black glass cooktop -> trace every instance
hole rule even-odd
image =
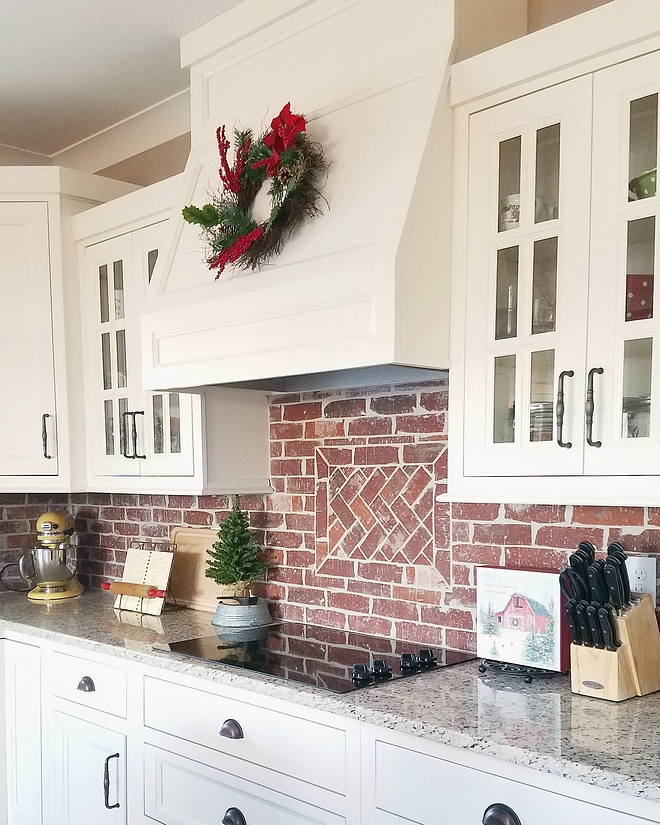
[[[448,649],[429,649],[415,643],[335,629],[288,622],[278,622],[264,627],[235,631],[218,627],[213,635],[170,643],[167,649],[173,653],[241,668],[342,693],[358,688],[378,686],[396,679],[414,677],[447,666],[476,659],[475,654]]]

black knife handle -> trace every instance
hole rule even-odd
[[[590,563],[592,563],[595,559],[595,547],[591,542],[587,541],[581,541],[579,544],[578,549],[586,553],[589,557]]]
[[[606,645],[601,629],[601,625],[599,620],[598,613],[599,605],[590,604],[585,608],[585,612],[594,645],[597,649],[604,649]]]
[[[614,652],[617,648],[614,639],[614,630],[615,626],[611,618],[610,613],[605,607],[601,607],[598,611],[598,618],[602,635],[607,649]]]
[[[573,643],[577,645],[583,645],[582,637],[577,626],[577,622],[575,612],[575,602],[569,599],[564,605],[564,610],[568,627],[571,637]]]
[[[618,621],[614,613],[613,605],[606,604],[603,609],[608,613],[610,621],[610,625],[612,633],[612,641],[616,648],[622,645],[619,632]]]
[[[602,446],[602,441],[592,441],[593,429],[593,416],[595,408],[593,383],[594,381],[594,374],[603,374],[604,370],[602,367],[591,369],[588,374],[585,408],[586,440],[589,446],[599,448]]]
[[[604,570],[609,594],[609,598],[612,604],[617,611],[621,610],[624,602],[623,595],[623,587],[620,576],[618,567],[612,563],[607,563]]]
[[[585,593],[586,591],[588,594],[589,586],[587,575],[587,571],[589,564],[583,553],[575,552],[569,558],[569,565],[579,576],[585,587]]]
[[[607,602],[609,598],[609,594],[607,586],[604,581],[603,575],[599,565],[595,563],[588,567],[587,572],[588,579],[591,591],[591,601],[597,603],[601,606]]]
[[[575,610],[578,628],[584,644],[591,648],[594,644],[585,611],[587,606],[586,602],[581,602],[576,605]]]
[[[622,554],[625,560],[627,556],[625,549],[621,543],[617,542],[611,542],[607,549],[607,556],[617,553]]]
[[[623,553],[619,551],[608,552],[608,563],[612,562],[618,565],[619,572],[623,591],[623,600],[624,604],[630,603],[631,595],[630,582],[626,562],[627,556]]]
[[[576,602],[585,601],[589,601],[589,591],[586,583],[576,572],[576,571],[569,567],[564,571],[570,583],[570,586],[573,592],[573,596]]]

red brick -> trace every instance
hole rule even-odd
[[[471,585],[471,572],[472,568],[466,565],[456,564],[452,564],[452,578],[456,585]]]
[[[301,496],[276,493],[267,498],[267,510],[279,512],[295,512],[302,511],[303,500]]]
[[[451,649],[476,653],[476,633],[457,629],[447,629],[445,632],[445,646]]]
[[[317,573],[324,575],[341,577],[349,579],[355,575],[355,562],[349,559],[327,558],[317,566]]]
[[[271,474],[275,476],[283,476],[302,475],[302,459],[273,459],[271,462]]]
[[[153,508],[153,519],[155,522],[159,522],[171,524],[180,524],[182,521],[182,510],[177,510]]]
[[[288,441],[284,443],[284,453],[286,457],[293,457],[297,456],[304,457],[314,456],[316,447],[321,443],[319,441],[305,440],[300,440],[298,441]]]
[[[366,443],[370,445],[391,444],[405,445],[415,443],[415,436],[409,435],[392,435],[388,436],[371,436],[366,439]]]
[[[141,524],[141,535],[150,538],[165,538],[169,536],[169,527],[164,524]]]
[[[403,464],[431,464],[436,460],[440,452],[444,448],[444,444],[432,442],[426,442],[422,444],[410,445],[404,445],[403,450]]]
[[[25,493],[0,493],[0,506],[11,505],[21,505],[26,503],[26,497]]]
[[[304,427],[303,423],[279,423],[270,425],[270,438],[273,440],[283,440],[298,439],[303,437]]]
[[[212,514],[204,511],[194,510],[188,510],[183,512],[183,521],[187,524],[199,526],[211,526],[213,523],[213,518]]]
[[[301,534],[287,531],[268,531],[267,538],[268,545],[272,546],[288,548],[297,548],[301,546],[302,542]]]
[[[125,550],[127,546],[127,540],[124,536],[114,535],[115,536],[108,535],[102,537],[102,546],[107,549],[118,550]]]
[[[406,622],[396,622],[395,629],[395,637],[399,639],[415,642],[421,645],[428,645],[435,648],[444,647],[443,637],[445,632],[442,628]]]
[[[379,436],[390,435],[392,432],[393,422],[391,418],[372,416],[356,419],[350,422],[348,432],[352,436]]]
[[[345,434],[345,426],[343,420],[321,420],[319,421],[311,421],[305,423],[305,432],[304,434],[306,438],[323,438],[343,437]]]
[[[453,542],[469,542],[469,530],[470,526],[469,522],[456,521],[452,521],[452,532],[451,534]]]
[[[329,465],[334,467],[353,464],[353,452],[351,449],[333,448],[323,447],[321,451],[322,457]]]
[[[151,520],[152,514],[151,509],[143,508],[127,508],[126,513],[126,517],[128,521],[146,522]]]
[[[134,536],[139,535],[140,529],[139,524],[128,522],[117,522],[113,524],[115,533],[126,536]]]
[[[462,587],[456,586],[445,594],[445,604],[450,607],[454,607],[459,606],[472,608],[476,607],[476,587]]]
[[[312,569],[308,568],[303,571],[305,586],[313,588],[331,589],[339,591],[346,591],[346,580],[342,578],[338,578],[320,575],[315,575]]]
[[[443,608],[421,605],[421,618],[422,622],[439,626],[457,628],[465,630],[474,630],[473,616],[471,612],[465,610],[453,609],[444,610]]]
[[[648,524],[652,526],[660,526],[660,508],[656,507],[648,507]]]
[[[265,496],[260,494],[247,494],[245,495],[241,494],[240,496],[236,496],[240,501],[240,505],[243,510],[256,510],[261,511],[265,509]],[[201,506],[200,504],[200,509],[204,509]]]
[[[278,583],[273,583],[269,582],[259,584],[260,595],[264,598],[275,600],[284,600],[287,594],[286,587]]]
[[[369,609],[370,601],[368,597],[352,593],[336,593],[330,592],[328,595],[328,607],[348,611],[359,613],[369,613]]]
[[[25,550],[33,548],[35,543],[35,536],[30,531],[30,533],[7,535],[6,540],[7,549],[21,549]],[[99,538],[95,536],[89,536],[91,541]]]
[[[309,458],[304,461],[304,473],[308,476],[312,476],[315,472],[316,467],[315,460]]]
[[[346,624],[346,614],[340,611],[330,610],[323,610],[310,607],[306,610],[307,621],[312,624],[328,627],[341,628],[345,628]]]
[[[573,549],[577,549],[580,541],[585,540],[591,541],[598,550],[603,546],[604,530],[593,527],[571,527],[554,525],[539,528],[536,535],[535,544],[538,546]]]
[[[321,590],[314,590],[306,588],[289,587],[288,600],[293,603],[321,606],[326,606],[326,600],[325,591]]]
[[[495,544],[508,545],[527,545],[531,544],[531,526],[520,524],[486,524],[476,523],[473,528],[473,538],[474,542],[493,545]]]
[[[275,492],[284,492],[285,486],[285,478],[271,478],[271,485]]]
[[[465,562],[473,564],[495,565],[499,565],[502,557],[502,548],[493,546],[465,544],[455,544],[452,549],[452,560],[459,562]]]
[[[400,599],[411,602],[437,605],[441,594],[440,591],[428,590],[410,587],[393,585],[392,595],[394,599]]]
[[[123,521],[126,516],[126,509],[119,507],[102,507],[99,512],[101,519],[111,521]]]
[[[452,518],[457,520],[476,521],[495,521],[498,517],[500,508],[500,504],[470,503],[452,503]]]
[[[348,614],[348,629],[358,632],[380,636],[391,636],[391,623],[388,619],[374,617]]]
[[[303,585],[303,572],[301,569],[283,568],[278,567],[269,569],[268,574],[268,580],[297,585]]]
[[[197,503],[197,500],[195,496],[187,495],[168,495],[168,507],[171,509],[187,509],[195,507]]]
[[[382,415],[399,415],[413,412],[417,405],[417,399],[416,395],[393,395],[389,396],[379,396],[371,398],[370,405],[370,409],[375,412]]]
[[[399,464],[399,448],[396,446],[368,446],[366,447],[356,447],[354,461],[355,465],[366,465],[366,466]]]
[[[139,497],[137,494],[113,493],[112,496],[112,503],[117,506],[134,507],[138,505],[139,501]]]
[[[265,547],[262,551],[262,558],[269,566],[284,566],[285,562],[285,557],[284,550],[277,548]]]
[[[277,442],[271,441],[269,445],[269,454],[271,458],[277,458],[283,456],[283,445],[281,442]]]
[[[28,520],[7,520],[5,521],[0,521],[0,533],[10,534],[11,533],[25,533],[30,532],[30,526]]]
[[[271,405],[269,408],[269,418],[270,422],[276,422],[281,420],[282,414],[282,407],[279,405]]]
[[[296,531],[308,531],[313,532],[315,529],[315,519],[312,514],[304,513],[298,513],[296,514],[286,514],[285,518],[287,530]]]
[[[286,560],[287,566],[296,567],[310,567],[314,565],[315,561],[315,554],[308,550],[287,549]]]
[[[358,563],[358,577],[372,581],[401,583],[402,577],[402,571],[400,567],[395,565],[387,564],[364,562]]]
[[[660,530],[651,528],[634,535],[628,534],[624,528],[610,528],[608,532],[607,545],[614,541],[620,541],[627,552],[630,551],[641,553],[654,552],[660,552]]]
[[[229,496],[206,495],[198,497],[198,508],[203,509],[213,510],[220,509],[225,510],[229,509]]]
[[[383,599],[375,598],[373,601],[373,607],[372,611],[374,615],[387,617],[395,619],[411,621],[415,622],[419,620],[418,604],[406,601],[391,599]]]
[[[448,394],[446,390],[429,393],[420,393],[420,406],[424,409],[430,411],[443,412],[447,410],[448,404]]]
[[[347,588],[349,592],[362,593],[375,596],[384,597],[391,597],[392,593],[392,585],[384,583],[372,582],[349,578],[347,582]]]
[[[324,418],[329,419],[341,419],[352,418],[366,415],[366,400],[362,398],[356,398],[352,399],[345,399],[328,403],[325,406],[323,413]]]
[[[642,526],[644,522],[644,509],[640,507],[616,507],[612,506],[604,507],[574,506],[573,511],[572,523],[596,525],[617,526],[623,525],[630,526]]]
[[[442,433],[444,430],[444,414],[427,414],[425,415],[397,416],[396,420],[396,427],[395,432],[400,433]]]
[[[139,506],[156,506],[161,508],[166,506],[166,498],[164,495],[156,494],[139,494]]]
[[[284,409],[283,419],[286,421],[300,421],[321,418],[322,406],[320,402],[310,402],[308,403],[303,403],[287,405]]]
[[[250,513],[250,526],[254,528],[267,529],[271,529],[281,527],[284,522],[284,516],[282,513],[270,512],[263,511],[265,512],[254,512]]]
[[[505,505],[504,510],[504,515],[506,519],[528,523],[536,523],[543,524],[564,522],[566,517],[566,508],[562,505],[523,505]]]
[[[544,548],[534,547],[507,547],[505,550],[505,564],[507,567],[524,568],[535,568],[547,570],[558,571],[561,567],[567,563],[567,552],[564,550],[556,550],[545,547]]]

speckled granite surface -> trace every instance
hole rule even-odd
[[[137,614],[122,614],[127,623],[120,621],[108,594],[92,592],[50,607],[29,603],[23,594],[0,593],[0,630],[22,633],[112,655],[295,702],[461,748],[473,750],[506,761],[660,803],[660,693],[616,704],[571,694],[567,677],[560,676],[528,686],[500,676],[479,675],[475,661],[429,674],[342,695],[220,665],[203,665],[193,660],[154,651],[151,646],[208,634],[210,615],[189,610],[165,612],[159,619],[145,616],[143,627]]]

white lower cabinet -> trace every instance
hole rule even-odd
[[[42,737],[41,726],[41,667],[39,647],[5,639],[5,694],[7,777],[7,821],[12,825],[42,825],[42,793],[41,770]]]
[[[126,736],[119,732],[57,710],[53,712],[54,780],[54,791],[53,808],[44,819],[44,825],[51,821],[56,825],[124,825],[128,822],[126,799]]]
[[[345,818],[282,794],[272,789],[245,780],[207,765],[147,744],[144,751],[145,814],[165,825],[216,825],[221,822],[227,825],[337,825],[345,825]]]

